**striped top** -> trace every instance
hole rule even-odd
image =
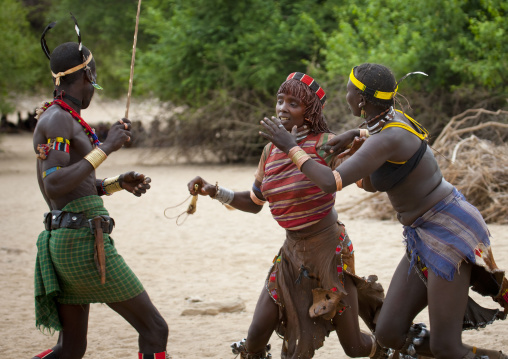
[[[331,194],[324,192],[307,178],[296,166],[287,155],[270,142],[264,149],[255,176],[261,183],[261,192],[269,204],[272,215],[281,227],[290,230],[297,230],[308,227],[316,223],[327,215],[333,207],[335,200],[335,193]],[[337,159],[334,154],[327,155],[322,147],[335,135],[329,133],[311,134],[299,143],[300,147],[315,161],[325,166],[335,169],[344,159]]]

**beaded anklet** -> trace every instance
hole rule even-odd
[[[171,357],[168,353],[164,352],[159,352],[161,353],[146,354],[142,353],[138,353],[138,359],[170,359]]]
[[[46,350],[41,353],[36,355],[35,358],[43,359],[47,358],[46,359],[54,358],[54,355],[51,355],[55,352],[51,349],[47,349],[49,350]]]
[[[233,354],[240,355],[240,358],[245,359],[271,359],[272,357],[270,352],[271,347],[270,343],[266,345],[264,350],[256,353],[249,352],[246,346],[246,339],[244,338],[243,340],[236,342],[232,343],[230,346],[232,350]]]

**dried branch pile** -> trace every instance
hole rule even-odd
[[[186,163],[257,163],[266,141],[257,133],[261,128],[259,121],[273,110],[273,106],[268,107],[259,99],[246,93],[235,96],[224,93],[216,96],[215,101],[211,101],[202,107],[173,112],[168,115],[162,115],[152,122],[152,126],[149,130],[152,163],[155,164],[153,160],[159,157],[156,152],[167,153],[169,149],[178,158]]]
[[[508,111],[500,110],[496,112],[479,109],[472,109],[452,118],[434,143],[433,148],[439,153],[436,155],[445,179],[454,185],[463,193],[467,200],[479,209],[487,223],[508,224],[508,145],[504,142],[508,136]],[[492,118],[500,120],[504,122],[493,121]]]
[[[508,135],[508,111],[499,110],[495,112],[482,109],[470,109],[452,118],[434,142],[432,146],[444,177],[448,181],[459,189],[463,193],[467,200],[479,209],[487,223],[508,224],[508,146],[506,142]],[[381,219],[395,219],[395,215],[386,194],[369,196],[364,203],[369,217]],[[346,212],[354,208],[345,208]]]

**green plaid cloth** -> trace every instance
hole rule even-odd
[[[106,257],[106,282],[103,286],[100,282],[100,276],[94,261],[94,237],[89,228],[71,229],[62,228],[52,231],[43,231],[39,236],[37,242],[38,251],[35,269],[35,302],[36,326],[42,330],[46,329],[50,331],[62,329],[58,316],[56,302],[67,304],[111,303],[128,300],[138,295],[144,290],[140,281],[117,252],[113,240],[108,234],[104,234],[104,245]],[[72,201],[62,209],[68,212],[83,212],[87,218],[92,218],[98,215],[108,215],[102,200],[99,196],[88,196]]]

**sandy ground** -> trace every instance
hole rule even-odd
[[[185,184],[196,175],[236,190],[246,190],[251,188],[255,166],[147,165],[147,160],[155,158],[153,153],[138,149],[123,149],[111,156],[98,170],[98,177],[107,177],[133,169],[148,175],[153,179],[152,189],[141,199],[122,192],[106,198],[105,203],[116,223],[113,235],[118,249],[140,279],[170,327],[168,349],[174,358],[235,358],[229,348],[230,343],[245,337],[267,271],[284,238],[284,232],[271,217],[267,206],[257,215],[228,210],[218,203],[202,196],[197,203],[197,211],[180,226],[164,216],[164,208],[183,202],[188,196]],[[42,215],[47,209],[37,186],[35,174],[35,159],[29,134],[0,136],[0,183],[1,195],[0,218],[0,276],[0,357],[5,358],[28,358],[54,345],[58,337],[44,335],[35,328],[33,296],[33,275],[36,252],[36,237],[42,229]],[[370,220],[342,216],[355,247],[357,273],[361,275],[376,274],[386,290],[395,267],[403,254],[401,225],[395,222]],[[87,359],[137,358],[137,335],[133,328],[105,305],[94,304],[90,313]],[[468,343],[501,349],[508,353],[508,322],[497,322],[482,330],[466,332],[463,336]],[[508,269],[508,243],[506,239],[507,226],[491,225],[494,251],[499,267]],[[347,358],[333,332],[315,358]],[[357,201],[365,194],[354,186],[337,195],[341,203]],[[244,311],[216,313],[220,305],[245,304]],[[204,305],[212,309],[208,315],[181,315],[185,311]],[[274,358],[279,357],[281,341],[275,334],[271,340]],[[427,314],[423,311],[416,320],[428,322]],[[182,206],[169,214],[177,214],[187,207]],[[483,299],[482,303],[494,307],[490,299]],[[162,158],[169,153],[161,152],[156,155]],[[202,301],[193,304],[189,298]]]

